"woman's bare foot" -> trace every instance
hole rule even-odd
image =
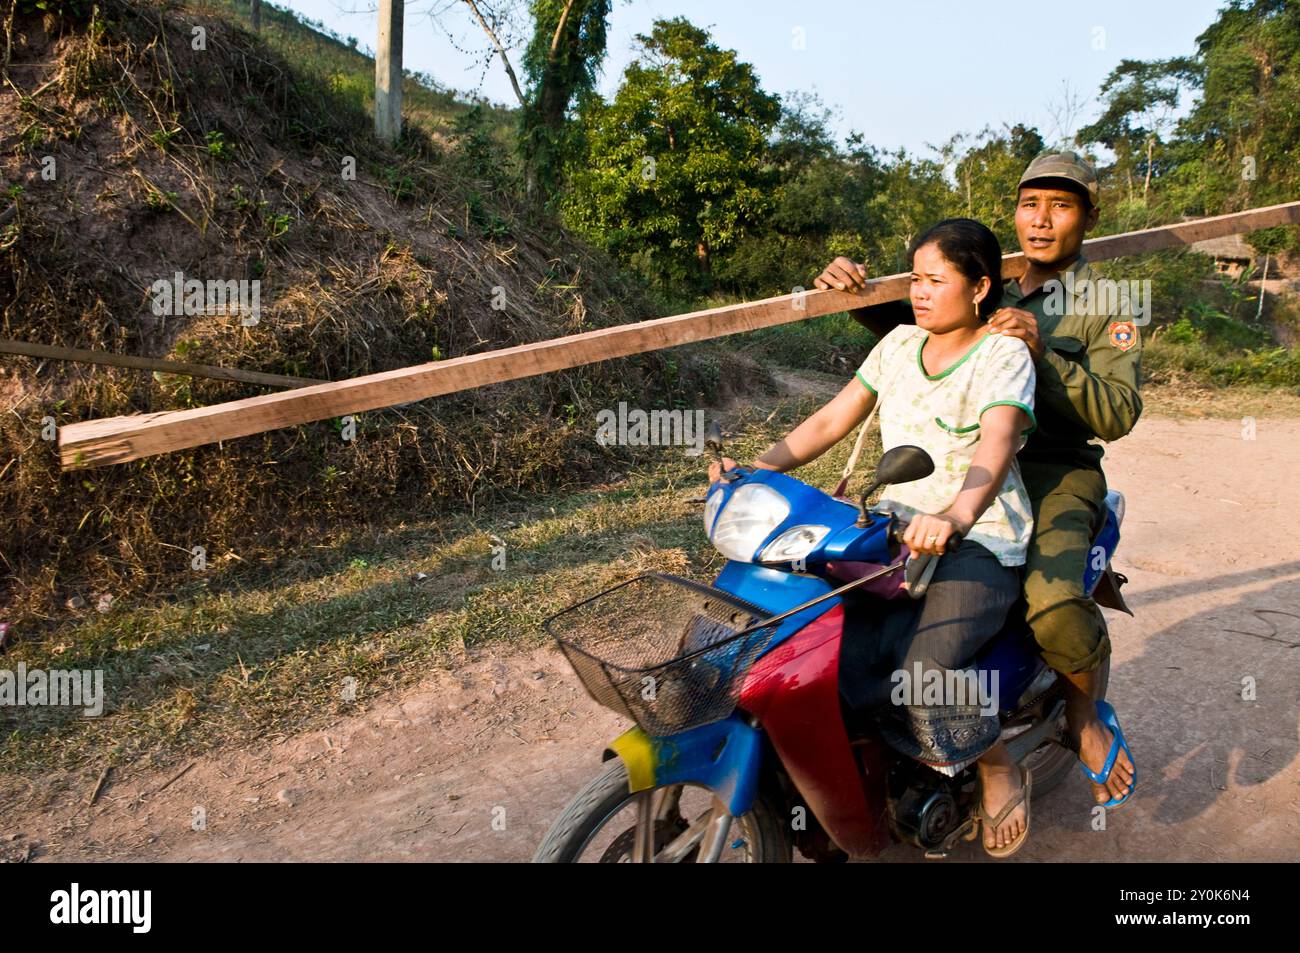
[[[1004,745],[1000,743],[982,757],[977,764],[981,781],[982,803],[983,809],[990,819],[996,817],[1003,809],[1021,790],[1023,778],[1019,766],[1013,761]],[[994,830],[989,824],[982,825],[985,848],[996,849],[1008,847],[1026,828],[1027,805],[1022,801],[1003,820]]]

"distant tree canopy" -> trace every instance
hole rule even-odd
[[[1013,188],[1024,167],[1044,146],[1038,131],[1021,125],[999,132],[984,129],[963,152],[964,137],[955,137],[933,161],[899,152],[884,154],[855,134],[841,148],[829,128],[834,115],[813,95],[794,93],[782,100],[761,90],[751,67],[714,44],[706,32],[681,19],[657,22],[649,36],[640,36],[641,56],[628,68],[611,102],[589,94],[582,99],[577,117],[582,129],[569,163],[561,209],[567,224],[652,280],[686,294],[720,290],[736,294],[773,293],[804,285],[832,256],[846,254],[888,269],[902,267],[911,238],[942,217],[959,213],[984,220],[1012,247]]]
[[[1013,215],[1016,182],[1028,162],[1046,146],[1040,131],[1022,123],[955,136],[926,156],[878,149],[859,132],[837,140],[833,112],[812,94],[792,93],[779,98],[763,90],[751,66],[683,18],[656,21],[608,102],[595,92],[596,71],[603,56],[609,0],[532,0],[535,31],[524,60],[531,96],[522,130],[531,179],[573,228],[650,281],[683,297],[717,292],[747,296],[778,293],[806,285],[824,262],[842,253],[868,262],[879,273],[902,269],[911,239],[940,218],[962,214],[989,224],[1009,252],[1016,247]],[[1076,148],[1101,150],[1102,233],[1144,227],[1188,215],[1214,214],[1300,198],[1300,0],[1230,0],[1189,55],[1154,61],[1123,60],[1101,85],[1098,116],[1074,136]],[[1289,227],[1251,237],[1261,250],[1300,249],[1300,230]]]
[[[1300,3],[1295,0],[1232,0],[1198,38],[1195,56],[1147,62],[1125,60],[1113,71],[1100,90],[1105,109],[1097,121],[1079,131],[1080,143],[1102,145],[1114,151],[1116,159],[1109,169],[1111,190],[1142,219],[1166,219],[1179,215],[1216,214],[1300,198]],[[1284,246],[1300,249],[1295,228],[1255,239],[1277,251]],[[1184,90],[1196,96],[1187,115],[1174,123],[1168,118]],[[1137,177],[1142,179],[1141,195],[1134,184]]]
[[[1007,251],[1017,248],[1014,219],[1017,184],[1026,167],[1045,148],[1044,140],[1037,130],[1018,124],[1001,134],[985,129],[978,140],[959,157],[953,156],[954,176],[961,215],[980,221],[993,230]]]
[[[612,103],[588,95],[579,108],[583,134],[571,162],[563,211],[567,223],[627,262],[635,259],[665,279],[679,281],[710,275],[715,255],[732,247],[747,229],[758,227],[771,206],[772,177],[765,166],[768,137],[781,115],[779,99],[762,91],[750,65],[738,62],[735,53],[714,46],[705,32],[681,18],[656,22],[650,35],[637,35],[642,55],[628,67]]]

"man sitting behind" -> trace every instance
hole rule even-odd
[[[1022,278],[1004,283],[1000,310],[990,319],[988,332],[1023,339],[1034,359],[1037,376],[1035,399],[1037,428],[1017,457],[1031,501],[1036,530],[1027,555],[1025,587],[1027,619],[1046,663],[1065,678],[1069,730],[1092,781],[1096,803],[1118,806],[1132,791],[1135,768],[1124,747],[1118,750],[1112,771],[1100,774],[1115,739],[1094,704],[1101,664],[1111,652],[1104,617],[1082,586],[1092,539],[1102,520],[1107,485],[1100,465],[1104,450],[1091,440],[1115,440],[1130,432],[1140,415],[1139,362],[1141,346],[1136,324],[1116,300],[1098,301],[1094,283],[1098,277],[1080,252],[1085,235],[1097,223],[1099,191],[1094,167],[1074,152],[1046,152],[1033,160],[1019,181],[1015,225],[1027,266]],[[815,279],[816,288],[856,292],[865,286],[866,267],[841,256]],[[881,337],[899,323],[914,323],[906,301],[854,310],[852,316]]]

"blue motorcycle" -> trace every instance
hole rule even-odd
[[[607,767],[570,802],[535,853],[535,862],[779,862],[792,860],[794,849],[819,862],[872,857],[896,841],[911,843],[931,857],[945,857],[959,840],[975,838],[979,793],[973,764],[948,775],[900,754],[884,742],[874,717],[846,702],[839,665],[849,603],[872,598],[921,598],[928,579],[927,558],[913,558],[900,540],[905,525],[892,514],[869,510],[867,500],[877,487],[925,478],[935,465],[920,447],[895,447],[881,457],[873,483],[855,504],[777,472],[739,467],[723,473],[704,498],[704,530],[728,561],[711,586],[657,572],[638,577],[554,615],[544,622],[593,698],[636,724],[604,749]],[[1056,674],[1043,663],[1022,612],[1013,609],[1006,626],[972,662],[980,672],[997,678],[1002,737],[1016,761],[1032,770],[1036,797],[1058,785],[1077,758],[1067,744],[1064,695]],[[1116,599],[1121,579],[1109,571],[1124,514],[1123,495],[1110,492],[1084,580],[1090,595],[1103,581]],[[721,432],[713,425],[706,444],[721,459]],[[1109,661],[1102,667],[1097,698],[1105,698]]]

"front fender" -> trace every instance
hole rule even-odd
[[[633,728],[609,743],[602,760],[620,757],[627,768],[630,793],[681,783],[696,783],[709,788],[728,808],[732,816],[741,816],[750,810],[757,792],[762,753],[761,734],[736,713],[728,718],[667,737],[650,737],[639,728]]]

